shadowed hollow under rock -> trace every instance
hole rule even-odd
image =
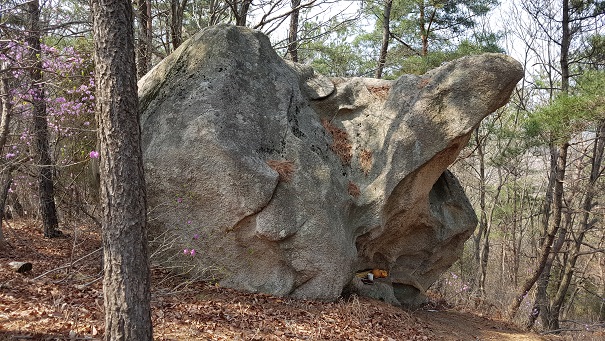
[[[421,304],[425,290],[460,257],[463,245],[476,226],[477,218],[456,178],[447,170],[483,118],[505,104],[524,71],[519,63],[500,53],[459,58],[421,76],[405,75],[394,81],[360,78],[328,78],[315,73],[310,67],[283,61],[272,48],[269,39],[261,33],[244,27],[220,25],[203,30],[183,44],[139,81],[144,161],[154,249],[159,261],[195,276],[218,280],[221,285],[256,292],[313,299],[336,299],[345,289],[399,304]],[[373,268],[388,270],[389,276],[372,286],[362,284],[355,272]]]

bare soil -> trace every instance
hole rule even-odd
[[[408,311],[377,301],[364,298],[352,297],[334,302],[321,302],[289,299],[260,294],[252,294],[219,287],[209,283],[190,283],[185,279],[173,276],[160,269],[153,269],[152,282],[152,313],[155,340],[480,340],[548,340],[536,334],[524,332],[507,323],[435,305],[415,311]],[[100,340],[103,336],[104,317],[101,272],[101,241],[98,229],[80,225],[67,230],[64,238],[44,239],[39,224],[32,221],[11,221],[9,226],[4,224],[3,231],[12,248],[0,253],[0,340]],[[23,274],[17,273],[7,264],[13,261],[32,262],[33,270]]]

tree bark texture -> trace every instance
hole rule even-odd
[[[418,20],[419,26],[422,45],[422,50],[421,55],[425,58],[428,54],[429,37],[431,33],[431,27],[436,14],[437,9],[433,9],[429,17],[427,17],[428,13],[425,13],[427,9],[424,2],[419,2],[419,22]]]
[[[379,56],[378,63],[375,73],[375,78],[381,79],[383,72],[386,62],[389,44],[390,36],[390,20],[392,4],[392,0],[385,0],[382,22],[382,41],[381,48]]]
[[[552,279],[551,273],[552,263],[555,256],[561,248],[567,236],[567,230],[559,232],[559,240],[554,244],[552,252],[546,268],[540,279],[538,295],[542,311],[541,318],[544,330],[555,330],[559,329],[559,317],[560,307],[556,307],[556,302],[549,299],[547,290],[548,284]],[[561,91],[566,95],[569,91],[570,72],[569,67],[569,53],[572,37],[572,33],[570,27],[570,5],[569,0],[562,0],[562,13],[561,28],[562,32],[560,46]],[[562,214],[554,206],[553,214]],[[555,185],[555,198],[557,189]],[[561,219],[555,216],[554,219]],[[555,200],[554,205],[558,205]]]
[[[479,207],[480,213],[478,229],[477,233],[474,237],[474,243],[475,263],[479,271],[479,292],[480,297],[485,297],[485,286],[487,274],[487,269],[489,254],[489,245],[490,227],[488,223],[486,204],[486,185],[485,160],[485,154],[483,148],[483,142],[479,134],[479,127],[475,131],[476,152],[478,157],[479,163]]]
[[[247,17],[252,0],[238,0],[229,0],[228,3],[231,8],[234,18],[235,16],[236,26],[246,26],[247,21]]]
[[[171,0],[171,22],[170,26],[171,38],[173,50],[175,50],[181,45],[183,41],[182,34],[182,30],[184,10],[187,5],[187,0],[183,0],[182,3],[178,0]]]
[[[571,43],[572,34],[570,28],[570,11],[569,0],[563,0],[562,9],[562,18],[561,25],[562,33],[560,47],[560,56],[561,78],[561,91],[566,94],[569,92],[569,81],[570,77],[569,62],[569,51]]]
[[[9,166],[4,169],[0,174],[0,251],[6,250],[10,245],[6,240],[4,236],[2,227],[2,223],[5,218],[5,208],[9,190],[12,183],[12,168]]]
[[[536,295],[533,309],[539,311],[539,315],[531,313],[527,325],[527,330],[532,327],[539,316],[544,327],[552,324],[551,319],[551,311],[548,293],[548,288],[551,277],[551,272],[556,255],[563,245],[567,230],[558,232],[558,238],[553,243],[550,254],[546,260],[544,267],[537,281],[536,290]],[[555,189],[557,181],[557,175],[559,154],[559,150],[555,145],[551,145],[550,148],[551,161],[548,182],[543,209],[542,223],[543,229],[541,240],[543,242],[548,238],[549,224]],[[562,213],[556,210],[557,214]]]
[[[605,151],[605,121],[601,121],[598,126],[595,139],[593,145],[593,149],[591,157],[591,166],[588,184],[586,188],[582,207],[582,211],[579,230],[575,235],[572,251],[569,254],[569,258],[565,266],[562,279],[551,305],[551,319],[554,323],[549,327],[552,329],[559,329],[559,321],[561,310],[573,277],[576,270],[576,266],[586,234],[594,227],[595,220],[591,220],[592,212],[594,205],[595,191],[598,179],[600,178],[602,171],[603,156]]]
[[[8,69],[8,66],[6,62],[2,62],[0,66],[0,105],[1,109],[0,130],[0,150],[4,150],[5,145],[9,134],[9,127],[12,116],[12,109],[9,86],[8,72],[1,72]],[[8,195],[8,191],[12,182],[12,167],[4,158],[0,158],[0,251],[7,249],[8,245],[3,234],[2,222],[5,217],[5,208]]]
[[[137,75],[140,80],[151,68],[152,48],[152,31],[151,8],[150,0],[137,0],[139,25],[138,35],[137,68]]]
[[[566,142],[557,147],[556,180],[554,186],[553,197],[552,218],[549,225],[548,232],[542,243],[539,255],[539,259],[537,267],[534,271],[533,275],[525,281],[519,294],[509,306],[508,313],[511,320],[515,315],[521,303],[542,274],[548,262],[553,244],[553,242],[558,232],[561,222],[563,206],[564,178],[565,178],[567,158],[569,144]]]
[[[28,58],[31,63],[30,72],[32,90],[33,126],[35,137],[35,146],[37,163],[39,167],[38,180],[39,208],[41,217],[43,222],[44,236],[48,238],[56,237],[62,234],[58,229],[58,221],[54,197],[53,168],[49,152],[48,131],[44,84],[42,73],[40,21],[40,11],[39,0],[33,0],[28,3],[29,21],[28,26],[27,41],[29,49],[28,54]]]
[[[553,318],[548,289],[552,281],[556,280],[556,276],[552,276],[552,270],[557,256],[564,245],[567,236],[568,226],[570,219],[567,219],[567,222],[560,224],[558,235],[552,246],[550,253],[543,270],[537,282],[536,299],[535,307],[540,308],[540,318],[544,329],[549,330],[560,329],[557,327],[552,327],[559,324]],[[530,322],[533,324],[536,320],[530,318]],[[569,212],[566,212],[566,217],[569,217]],[[562,214],[560,213],[554,212],[557,214]]]
[[[293,62],[298,62],[298,28],[299,28],[300,0],[291,0],[292,13],[290,15],[289,35],[288,40],[288,54],[290,58]]]
[[[134,45],[133,10],[131,0],[92,0],[93,30],[95,42],[96,108],[100,146],[100,194],[103,218],[102,229],[104,253],[104,295],[106,316],[105,321],[105,340],[152,340],[152,328],[150,306],[150,279],[148,257],[146,211],[146,197],[141,150],[141,135],[138,108],[137,86]]]
[[[3,149],[6,143],[9,132],[9,128],[10,122],[12,118],[12,107],[10,95],[8,72],[2,72],[8,70],[8,66],[6,62],[2,62],[0,66],[0,105],[1,109],[0,130],[0,150],[4,150]]]

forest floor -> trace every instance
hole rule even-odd
[[[205,283],[191,283],[158,269],[152,269],[152,314],[155,340],[506,340],[595,340],[603,338],[605,334],[568,337],[547,337],[525,332],[505,322],[458,310],[443,304],[436,304],[414,311],[408,311],[377,301],[364,298],[352,297],[335,302],[322,302],[298,300],[240,292]],[[10,226],[4,225],[3,232],[12,249],[0,255],[0,340],[102,340],[104,318],[101,272],[101,239],[97,230],[88,226],[65,230],[65,238],[45,239],[36,223],[11,221]],[[14,261],[31,262],[34,269],[23,274],[16,272],[7,264]]]

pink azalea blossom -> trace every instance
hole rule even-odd
[[[89,154],[90,158],[95,159],[99,158],[99,152],[93,150],[93,152],[92,150]]]
[[[191,249],[190,254],[192,255],[190,256],[195,256],[196,252],[195,249]]]

